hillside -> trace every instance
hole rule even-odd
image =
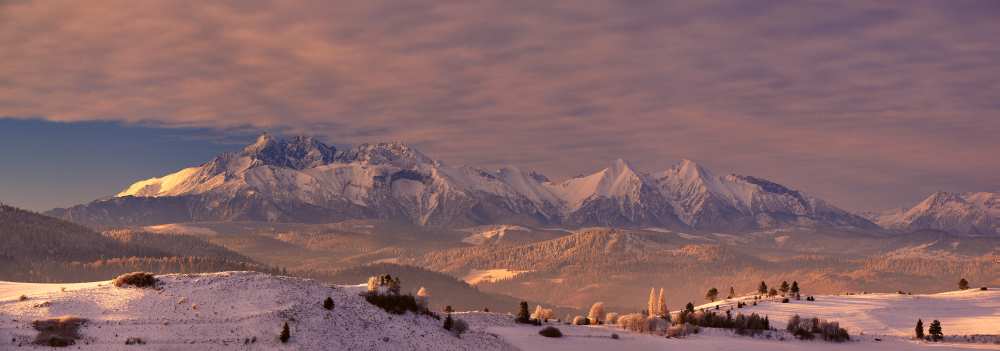
[[[442,329],[440,321],[425,316],[391,315],[365,301],[358,293],[361,288],[354,286],[326,286],[315,281],[247,272],[225,272],[210,274],[158,276],[163,285],[158,289],[116,288],[109,281],[69,285],[0,283],[0,348],[23,347],[34,349],[30,344],[36,333],[29,324],[34,320],[70,315],[88,319],[79,332],[84,337],[74,346],[84,350],[183,349],[213,350],[234,348],[318,350],[513,350],[495,337],[478,330],[473,330],[458,338]],[[281,344],[278,338],[282,325],[287,322],[292,336],[287,344]],[[336,307],[330,312],[321,306],[327,296],[333,299]],[[126,345],[127,338],[141,338],[143,345]],[[29,298],[25,301],[16,301],[21,293]]]
[[[7,280],[42,282],[76,282],[106,279],[122,273],[140,270],[162,273],[171,272],[209,272],[227,270],[254,270],[268,272],[277,272],[276,268],[259,264],[243,255],[192,236],[166,235],[120,230],[102,234],[77,224],[8,206],[0,206],[0,279]]]
[[[475,272],[506,272],[506,279],[480,282],[476,285],[480,290],[512,295],[538,301],[585,307],[596,301],[619,306],[641,307],[650,287],[665,287],[670,306],[702,301],[704,292],[711,287],[728,290],[731,286],[739,292],[752,291],[760,281],[775,282],[796,280],[811,294],[857,291],[897,291],[929,292],[953,288],[959,276],[987,285],[1000,284],[1000,269],[993,261],[1000,248],[1000,240],[993,238],[971,238],[942,234],[917,236],[910,240],[847,232],[787,231],[761,232],[738,236],[715,233],[707,235],[657,230],[631,230],[592,228],[555,239],[516,246],[455,248],[404,258],[402,262],[448,273],[457,277],[466,277]]]
[[[323,281],[327,281],[337,284],[348,284],[352,282],[363,281],[372,276],[383,274],[388,274],[403,279],[404,292],[416,293],[420,287],[428,288],[431,295],[430,303],[433,310],[440,311],[448,304],[458,311],[473,311],[488,308],[490,312],[509,313],[516,313],[520,299],[506,295],[484,292],[452,276],[442,273],[431,271],[418,267],[392,264],[380,263],[369,265],[357,266],[327,275],[321,275]],[[581,314],[579,309],[563,308],[556,308],[557,315],[563,315],[568,313]],[[531,306],[537,305],[537,302],[529,302]]]

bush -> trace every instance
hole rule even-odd
[[[439,319],[439,317],[428,309],[417,302],[413,295],[408,294],[402,295],[388,294],[386,295],[375,292],[366,292],[362,294],[367,301],[372,304],[381,308],[389,313],[396,314],[404,314],[408,312],[430,316],[434,318]]]
[[[806,319],[802,319],[797,314],[789,319],[786,329],[790,332],[797,338],[803,340],[810,340],[814,338],[816,334],[820,334],[824,341],[841,342],[850,340],[849,335],[845,328],[840,328],[838,322],[830,322],[816,318]]]
[[[334,306],[334,302],[331,297],[327,297],[324,301],[323,303],[323,307],[328,310],[333,310]]]
[[[58,318],[43,320],[37,320],[32,323],[32,327],[39,332],[34,342],[35,344],[53,347],[64,347],[74,345],[76,340],[80,339],[79,328],[88,320],[72,316],[66,316]]]
[[[988,289],[988,288],[984,286],[979,289],[982,291],[987,291]]]
[[[620,338],[618,334],[614,333],[612,333],[611,336],[611,338],[616,340]]]
[[[460,319],[455,319],[451,330],[456,336],[459,336],[468,330],[469,326],[468,325],[464,320]]]
[[[619,314],[615,312],[610,312],[606,314],[605,319],[606,324],[610,325],[614,325],[618,324],[618,322]]]
[[[18,300],[20,301],[24,301],[28,300],[28,297],[25,295],[20,295]]]
[[[126,285],[130,285],[139,288],[155,288],[159,281],[155,277],[152,273],[144,272],[133,272],[120,275],[113,280],[113,284],[117,287],[123,287]]]
[[[789,303],[790,299],[789,301],[789,298],[783,298],[781,302],[784,303]]]
[[[130,337],[126,339],[125,344],[128,345],[142,345],[146,344],[144,340],[140,338],[136,337]]]
[[[572,323],[574,325],[588,325],[590,324],[588,319],[584,317],[580,316],[577,316],[573,318]]]
[[[542,328],[539,332],[539,334],[545,337],[556,338],[562,337],[562,333],[559,329],[552,326],[548,326],[544,328]]]
[[[666,336],[673,338],[681,337],[692,334],[697,334],[700,329],[698,326],[690,324],[685,323],[685,324],[676,325],[669,327],[666,331]]]

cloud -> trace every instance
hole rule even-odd
[[[812,2],[757,1],[739,2],[584,1],[562,2],[516,1],[299,2],[243,1],[230,4],[164,1],[13,1],[0,4],[0,115],[66,121],[108,120],[192,127],[276,129],[322,135],[335,144],[403,139],[441,160],[485,166],[511,163],[537,168],[557,178],[591,171],[620,156],[647,170],[666,168],[681,156],[703,161],[714,168],[764,176],[820,195],[849,208],[868,208],[901,205],[934,190],[994,190],[1000,182],[1000,162],[992,161],[1000,147],[1000,85],[999,4],[990,1]]]

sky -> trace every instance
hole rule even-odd
[[[0,1],[0,201],[37,210],[85,202],[116,193],[131,182],[203,162],[219,152],[236,149],[262,131],[316,136],[334,145],[400,140],[446,162],[488,167],[512,164],[540,171],[555,179],[596,171],[620,157],[644,171],[660,171],[687,157],[723,174],[731,172],[764,177],[823,198],[849,210],[862,211],[911,205],[934,191],[1000,191],[1000,25],[1000,2],[996,1],[557,1],[248,1],[217,2],[173,1]]]

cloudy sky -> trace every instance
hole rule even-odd
[[[165,1],[0,1],[0,201],[35,209],[79,203],[117,192],[131,181],[203,161],[216,152],[234,149],[260,131],[313,134],[335,145],[400,139],[441,160],[487,167],[514,163],[558,178],[595,171],[620,156],[646,172],[667,168],[682,158],[694,159],[719,173],[735,172],[768,178],[825,198],[850,210],[866,210],[909,205],[933,191],[1000,190],[1000,4],[996,1],[511,1],[236,1],[225,3]]]

